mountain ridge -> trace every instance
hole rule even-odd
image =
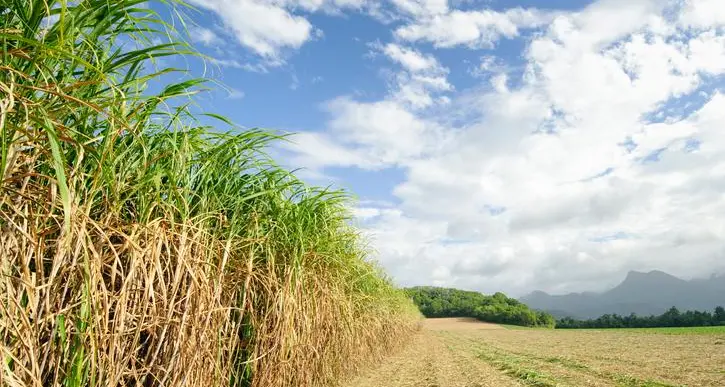
[[[613,288],[600,293],[590,292],[572,293],[560,295],[552,295],[542,291],[535,291],[518,299],[532,308],[548,312],[557,317],[590,318],[595,318],[605,314],[628,315],[632,313],[639,315],[659,315],[674,306],[681,310],[711,310],[720,305],[725,306],[725,276],[712,275],[709,279],[699,279],[685,280],[659,270],[652,270],[648,272],[629,271],[623,281]]]

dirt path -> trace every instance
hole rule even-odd
[[[472,354],[464,351],[458,351],[449,345],[442,334],[446,332],[461,332],[490,329],[503,329],[493,324],[485,324],[462,319],[437,319],[427,321],[424,329],[405,350],[389,358],[378,368],[356,379],[346,387],[498,387],[521,386],[516,380],[506,376],[502,372],[482,361]]]

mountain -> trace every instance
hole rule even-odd
[[[725,276],[713,276],[707,279],[684,280],[661,271],[654,270],[646,273],[634,271],[629,272],[623,282],[611,289],[602,293],[585,292],[562,295],[550,295],[541,291],[536,291],[519,299],[531,308],[546,311],[558,318],[565,317],[572,317],[580,319],[595,318],[605,314],[628,315],[632,313],[639,315],[660,315],[673,306],[682,311],[691,310],[711,310],[718,306],[725,306]]]

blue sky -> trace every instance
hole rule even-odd
[[[296,133],[291,144],[277,144],[274,154],[312,184],[347,188],[359,200],[353,211],[378,252],[376,256],[400,285],[434,284],[493,292],[501,290],[518,295],[537,289],[553,292],[600,290],[621,280],[627,271],[659,269],[687,278],[725,271],[725,196],[725,137],[719,133],[725,123],[725,97],[721,95],[725,71],[725,4],[720,0],[475,1],[468,0],[190,0],[197,9],[188,36],[197,49],[209,56],[206,73],[229,87],[201,97],[201,108],[223,114],[241,125]],[[198,76],[204,69],[198,62],[185,63]]]

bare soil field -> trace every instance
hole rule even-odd
[[[482,323],[469,319],[427,319],[424,328],[411,345],[384,361],[380,367],[360,376],[345,387],[383,387],[414,386],[431,387],[532,386],[544,387],[563,386],[623,386],[654,387],[689,386],[725,386],[725,332],[715,331],[710,334],[682,333],[670,334],[665,330],[577,330],[511,329],[493,324]]]

